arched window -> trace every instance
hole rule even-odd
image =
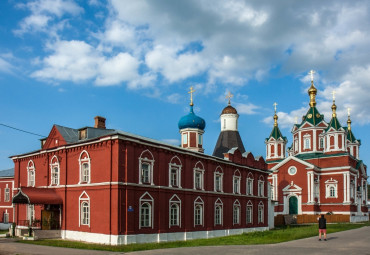
[[[196,226],[203,225],[203,208],[204,204],[203,200],[199,197],[196,197],[198,198],[194,201],[194,226]]]
[[[151,225],[151,205],[148,203],[146,202],[141,205],[140,216],[141,227],[150,227]]]
[[[219,199],[217,199],[215,205],[215,225],[222,225],[223,223],[223,205],[221,200]]]
[[[154,158],[152,154],[149,150],[146,150],[142,152],[139,158],[139,184],[148,184],[153,185],[153,172]]]
[[[175,194],[176,195],[173,195],[169,201],[169,203],[170,213],[169,211],[170,219],[169,226],[181,226],[181,201],[179,197]]]
[[[247,183],[246,188],[247,186],[247,192],[246,190],[247,195],[253,195],[253,181],[254,179],[252,174],[250,173],[249,172],[247,179]]]
[[[79,160],[80,170],[80,183],[90,183],[91,175],[91,171],[90,169],[91,167],[89,153],[88,155],[87,151],[82,151],[84,152],[81,152]]]
[[[89,207],[89,203],[87,202],[83,202],[81,205],[81,225],[89,225],[90,212]]]
[[[217,167],[214,173],[214,191],[218,192],[222,192],[223,190],[223,171],[221,167]]]
[[[180,159],[176,156],[172,158],[169,164],[169,186],[172,187],[181,187],[181,173],[182,165]]]
[[[338,198],[338,191],[337,187],[338,185],[338,181],[332,178],[326,181],[325,180],[326,193],[325,198]]]
[[[258,196],[259,196],[263,197],[264,195],[264,182],[265,184],[263,176],[260,176],[259,180],[258,181]]]
[[[240,224],[240,204],[238,200],[236,200],[233,205],[233,224],[235,225]]]
[[[305,138],[304,141],[304,149],[310,149],[310,138]]]
[[[236,170],[234,173],[233,180],[233,193],[236,194],[240,194],[240,185],[241,175],[239,171],[240,170]]]
[[[320,146],[320,149],[323,149],[324,147],[324,139],[322,138],[320,138],[320,144],[319,142]]]
[[[251,201],[248,201],[246,211],[246,220],[247,224],[252,224],[253,222],[253,205]]]
[[[28,175],[28,186],[33,187],[35,186],[35,168],[34,163],[31,159],[28,163],[27,169]]]
[[[196,164],[194,170],[193,168],[194,173],[194,177],[193,175],[194,181],[194,189],[199,190],[203,190],[204,188],[204,167],[203,165],[199,160]]]
[[[258,206],[258,223],[264,223],[264,205],[262,201],[261,201]]]
[[[60,177],[60,168],[59,161],[57,157],[58,156],[53,156],[51,160],[50,169],[51,167],[51,185],[55,185],[55,186],[59,185]]]
[[[139,202],[139,207],[140,205],[139,212],[139,229],[144,228],[153,228],[153,216],[154,200],[152,196],[147,192],[146,192],[140,197]]]

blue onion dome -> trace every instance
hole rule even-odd
[[[203,118],[199,117],[198,116],[194,114],[193,107],[193,105],[190,105],[190,113],[186,115],[181,118],[178,124],[179,129],[192,128],[197,128],[203,130],[205,129],[206,124]]]

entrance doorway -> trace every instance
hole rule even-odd
[[[290,215],[294,214],[298,214],[298,200],[296,196],[291,196],[289,199],[289,213]]]

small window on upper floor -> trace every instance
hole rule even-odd
[[[60,167],[58,158],[55,156],[53,156],[51,160],[50,169],[51,167],[51,185],[56,185],[56,186],[60,184]]]
[[[148,150],[144,150],[140,156],[139,161],[139,184],[148,184],[153,185],[153,171],[154,159],[152,153]]]
[[[305,138],[304,141],[304,149],[310,149],[310,138]]]
[[[80,155],[79,161],[80,169],[80,183],[90,183],[91,175],[91,166],[89,154],[88,155],[87,151],[83,151]]]

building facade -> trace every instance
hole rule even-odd
[[[279,129],[275,104],[274,126],[270,136],[265,140],[266,148],[266,160],[268,167],[272,172],[269,177],[272,188],[272,199],[276,201],[275,214],[319,214],[324,213],[350,215],[350,221],[359,221],[368,220],[368,212],[366,204],[367,196],[367,179],[366,166],[359,158],[360,140],[356,139],[351,128],[350,114],[348,114],[347,128],[340,125],[336,112],[335,96],[333,92],[332,116],[330,122],[326,122],[323,115],[316,109],[316,98],[317,90],[314,85],[313,78],[312,72],[311,86],[308,91],[310,99],[309,108],[306,115],[302,117],[302,122],[294,125],[292,131],[292,146],[287,149],[288,157],[286,153],[287,138],[283,136]]]
[[[7,169],[9,170],[4,170],[0,171],[0,229],[5,229],[9,228],[11,222],[13,222],[13,208],[12,201],[14,186],[14,169]]]
[[[179,126],[182,143],[181,147],[174,146],[151,139],[116,130],[106,129],[104,117],[96,117],[95,126],[75,129],[54,125],[48,137],[42,141],[42,148],[36,151],[12,157],[15,165],[15,188],[17,192],[13,199],[15,206],[15,221],[19,229],[26,228],[30,225],[44,230],[51,229],[60,229],[62,238],[117,245],[121,244],[183,240],[221,236],[268,229],[268,174],[267,165],[262,157],[255,158],[251,153],[242,154],[238,148],[229,151],[221,158],[203,154],[202,141],[205,125],[204,120],[194,114],[192,101],[189,114],[180,119]]]

